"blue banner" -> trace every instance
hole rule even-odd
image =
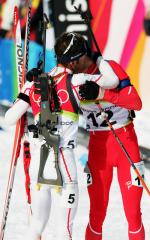
[[[15,99],[17,95],[17,87],[16,70],[15,49],[15,45],[13,40],[7,39],[0,39],[0,101],[4,100],[8,100],[9,102],[13,102]],[[37,64],[39,60],[40,56],[43,52],[43,47],[40,45],[34,42],[30,42],[29,49],[29,61],[28,70],[32,69],[33,67],[37,67]],[[46,51],[45,71],[48,72],[56,65],[56,61],[54,51]]]

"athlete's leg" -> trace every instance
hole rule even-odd
[[[123,202],[125,213],[128,223],[129,240],[144,240],[145,238],[145,234],[143,225],[141,217],[141,211],[140,206],[143,189],[139,180],[136,175],[132,169],[130,164],[123,153],[118,148],[118,154],[120,152],[120,157],[118,165],[118,178],[120,186]],[[142,165],[140,165],[140,157],[139,150],[137,142],[137,139],[133,128],[128,130],[128,127],[126,132],[125,132],[120,136],[122,141],[128,152],[131,158],[134,162],[137,168],[140,166],[140,170],[142,176],[143,174],[142,169],[143,169]]]
[[[26,239],[31,240],[40,240],[40,238],[48,221],[50,212],[51,204],[51,196],[50,187],[46,185],[42,185],[39,191],[38,189],[37,191],[36,186],[33,186],[33,189],[31,190],[32,206],[32,214],[29,229]]]
[[[101,240],[102,238],[102,227],[106,214],[108,203],[109,197],[109,193],[112,177],[112,169],[108,169],[101,171],[98,174],[98,170],[94,173],[90,167],[93,178],[92,176],[93,183],[88,187],[88,191],[90,200],[90,206],[89,223],[86,230],[86,240]]]
[[[40,155],[40,148],[43,143],[43,142],[38,139],[33,141],[30,140],[31,154],[32,158],[30,166],[30,170],[31,186],[31,202],[32,214],[30,220],[29,229],[27,235],[24,239],[33,240],[40,240],[40,238],[48,220],[50,212],[51,204],[51,195],[50,186],[46,185],[42,185],[40,189],[38,191],[37,186],[37,178],[39,169]]]
[[[63,179],[63,187],[61,193],[60,201],[61,209],[60,220],[59,218],[60,223],[58,225],[58,240],[72,240],[72,229],[73,223],[77,209],[78,201],[78,189],[77,176],[77,172],[74,154],[72,149],[66,148],[61,148],[60,151],[60,167]]]
[[[106,149],[105,142],[101,141],[102,140],[100,137],[96,138],[96,136],[90,138],[89,147],[89,158],[88,162],[89,166],[92,176],[92,184],[88,186],[88,191],[90,200],[90,204],[89,223],[86,230],[86,234],[85,239],[88,240],[101,240],[102,238],[102,227],[106,214],[109,197],[109,193],[110,187],[112,181],[113,171],[112,167],[108,165],[106,154]]]

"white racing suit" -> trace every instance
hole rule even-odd
[[[54,79],[58,96],[60,101],[61,113],[59,117],[59,123],[57,127],[57,131],[60,135],[59,156],[59,164],[63,180],[63,186],[61,192],[61,224],[56,226],[59,234],[57,240],[72,240],[72,227],[78,203],[78,189],[76,163],[73,149],[76,145],[76,140],[78,128],[78,120],[79,116],[77,107],[80,105],[79,88],[80,85],[86,82],[86,80],[93,81],[100,85],[99,99],[102,96],[105,88],[115,88],[118,84],[119,80],[108,63],[102,59],[98,62],[98,66],[101,72],[101,75],[77,74],[72,75],[70,82],[70,85],[72,89],[72,93],[68,92],[70,91],[67,87],[68,74],[72,74],[70,70],[63,67],[56,67],[49,73]],[[31,217],[31,221],[30,228],[26,237],[29,240],[38,240],[42,234],[49,218],[51,206],[51,189],[49,185],[44,185],[38,190],[36,189],[37,177],[39,168],[40,154],[40,147],[44,140],[37,139],[32,139],[31,148],[31,154],[32,158],[30,166],[31,190],[32,209],[33,213]],[[37,124],[40,110],[40,95],[34,93],[35,87],[33,82],[26,82],[14,105],[8,110],[5,116],[6,122],[11,125],[15,123],[27,110],[31,104],[31,106],[35,121]],[[55,173],[51,171],[53,163],[53,151],[51,151],[46,164],[44,172],[44,176],[47,178],[55,177]],[[73,92],[74,98],[71,97]]]

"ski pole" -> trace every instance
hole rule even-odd
[[[119,144],[124,153],[126,157],[130,163],[132,167],[142,184],[149,196],[150,196],[150,191],[144,180],[140,174],[139,170],[136,167],[132,160],[123,144],[118,136],[115,131],[112,125],[108,119],[106,115],[104,115],[104,118],[113,134],[115,138]],[[91,18],[92,20],[92,16],[90,12],[91,11],[86,12],[86,13],[81,11],[81,7],[77,8],[78,7],[74,7],[86,24],[88,25],[89,29],[91,35],[97,50],[100,56],[102,56],[101,52],[97,43],[93,32],[90,23]],[[99,108],[101,113],[105,113],[105,112],[102,108],[100,104],[98,104]]]
[[[13,148],[11,163],[8,180],[4,205],[3,213],[0,231],[0,240],[3,240],[4,238],[5,231],[8,214],[11,197],[12,193],[15,175],[17,163],[18,157],[19,159],[21,143],[21,139],[23,135],[24,130],[24,116],[20,119],[19,119],[16,125],[15,132]],[[25,72],[26,60],[28,56],[29,47],[28,49],[28,46],[26,51],[24,51],[24,61],[23,68],[24,72],[22,72],[21,84],[19,81],[20,81],[18,78],[18,83],[20,90],[23,85],[25,80]],[[20,29],[20,27],[17,27],[18,21],[18,11],[16,7],[15,6],[14,15],[15,21],[14,21],[16,25],[16,31],[17,36],[15,36],[15,41],[16,39],[18,40],[19,38],[20,44],[18,45],[21,45],[21,37],[20,37],[18,32]],[[30,28],[31,16],[30,18],[31,8],[31,0],[29,0],[28,3],[27,23],[27,27]],[[28,45],[29,39],[29,35],[30,31],[29,29],[25,31],[29,33],[27,34],[26,32],[25,38],[25,46]]]
[[[25,33],[24,50],[24,54],[23,69],[22,84],[21,88],[23,86],[26,81],[26,75],[28,70],[29,54],[30,35],[31,21],[31,16],[32,0],[28,0],[27,11],[27,15],[26,26]],[[25,166],[26,158],[27,154],[28,155],[26,152],[26,146],[29,145],[28,150],[30,156],[30,144],[26,138],[26,134],[28,133],[28,124],[27,113],[26,113],[21,117],[24,118],[24,124],[23,141],[23,158],[24,156],[23,162]],[[32,212],[31,205],[31,200],[29,196],[30,194],[30,190],[29,186],[27,191],[26,184],[25,185],[27,197],[27,202],[30,214],[31,216]],[[28,176],[27,175],[25,169],[24,170],[25,176],[27,181]],[[29,166],[28,167],[29,169]]]
[[[3,240],[4,238],[4,236],[6,225],[9,209],[9,208],[11,197],[12,192],[13,188],[14,181],[16,170],[17,160],[19,156],[20,152],[20,149],[21,135],[17,133],[20,133],[21,131],[21,120],[19,120],[16,125],[16,128],[14,140],[13,151],[12,156],[11,163],[8,180],[6,194],[4,206],[2,220],[0,232],[0,240]]]
[[[104,110],[102,108],[100,104],[98,104],[98,106],[100,110],[100,111],[103,115],[104,119],[107,123],[115,138],[119,144],[124,153],[126,157],[130,163],[136,174],[141,182],[143,186],[147,192],[150,197],[150,191],[144,180],[141,175],[139,171],[136,167],[130,156],[127,151],[120,139],[116,133],[112,125],[108,119],[106,115]]]
[[[93,18],[91,13],[89,9],[87,12],[82,12],[81,7],[77,8],[78,7],[74,6],[75,9],[79,14],[85,23],[86,25],[87,23],[88,28],[93,40],[96,47],[97,51],[99,54],[99,56],[102,56],[102,54],[100,50],[96,40],[90,24],[90,20]]]

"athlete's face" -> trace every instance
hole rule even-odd
[[[79,60],[74,61],[74,67],[73,72],[76,73],[82,73],[86,72],[87,68],[91,65],[92,61],[87,55],[83,55],[83,56],[78,59]]]

